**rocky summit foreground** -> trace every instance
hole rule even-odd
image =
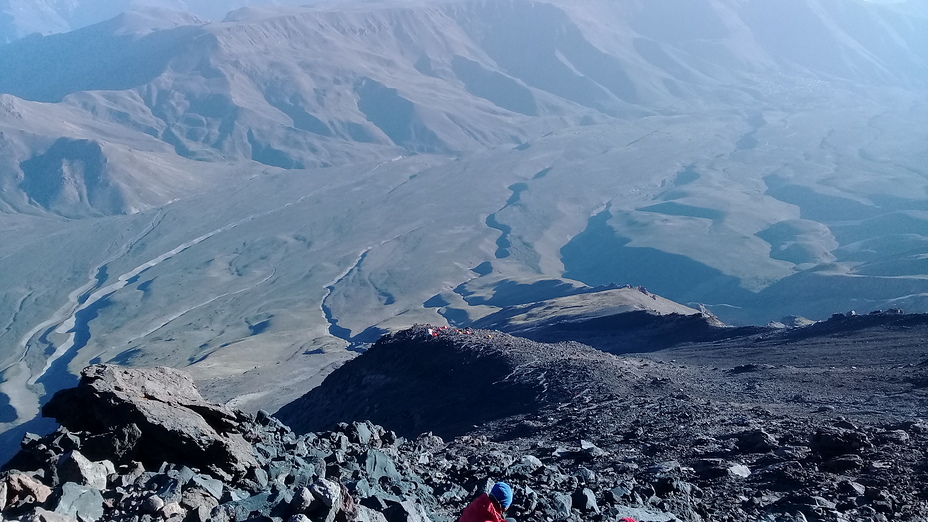
[[[4,520],[79,521],[216,521],[275,520],[329,522],[418,522],[454,520],[467,501],[492,485],[494,477],[511,476],[519,495],[511,511],[527,519],[577,519],[582,511],[587,516],[652,516],[656,520],[675,520],[671,515],[628,505],[620,493],[611,493],[602,510],[596,502],[588,469],[575,468],[575,458],[600,458],[603,452],[587,445],[578,454],[542,455],[546,464],[533,455],[517,453],[513,446],[489,442],[485,437],[464,437],[448,443],[430,433],[408,440],[369,422],[340,423],[334,430],[298,436],[277,420],[261,412],[255,418],[202,400],[188,374],[167,368],[136,370],[96,365],[85,369],[78,387],[58,393],[45,410],[63,423],[60,429],[44,437],[26,436],[20,453],[7,465],[0,479],[0,508]]]
[[[78,387],[58,393],[44,410],[63,426],[45,437],[27,436],[19,453],[0,476],[0,509],[5,520],[184,521],[453,522],[471,498],[502,478],[515,486],[515,501],[509,512],[518,521],[612,521],[627,516],[642,521],[923,521],[928,519],[928,424],[916,417],[924,408],[924,364],[903,364],[885,379],[910,378],[889,415],[846,414],[840,407],[824,408],[798,400],[780,406],[757,399],[767,367],[738,364],[738,354],[727,356],[732,367],[701,369],[676,362],[615,356],[575,343],[543,344],[487,330],[440,329],[420,326],[389,336],[335,373],[311,395],[331,415],[302,436],[263,411],[254,417],[203,400],[185,373],[168,369],[134,370],[98,365],[85,369]],[[390,415],[400,434],[357,417],[349,411]],[[437,432],[465,433],[449,441],[422,430],[431,423]],[[793,394],[804,393],[802,378],[793,375]],[[343,392],[341,405],[325,400]],[[724,377],[736,391],[719,388]],[[303,415],[314,411],[305,397]],[[920,326],[909,321],[906,327],[919,333]],[[875,394],[890,390],[874,383]]]

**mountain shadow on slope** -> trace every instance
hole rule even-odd
[[[668,252],[651,247],[630,246],[631,240],[620,235],[609,223],[614,215],[610,207],[589,218],[586,229],[572,238],[561,250],[561,257],[565,267],[564,278],[580,281],[590,286],[603,286],[632,282],[645,286],[656,293],[682,303],[694,300],[705,302],[716,301],[735,303],[749,299],[753,294],[740,286],[740,280],[717,269],[687,256]]]
[[[188,43],[203,34],[199,26],[202,21],[189,15],[152,11],[150,19],[139,13],[124,14],[109,21],[69,33],[41,37],[33,35],[0,48],[0,70],[16,72],[0,75],[0,92],[8,93],[27,100],[55,103],[76,92],[97,90],[118,91],[147,84],[159,76],[178,55],[178,49],[184,49]],[[183,26],[152,31],[148,34],[136,34],[137,29],[132,23],[135,16],[150,20],[149,25],[168,25],[173,21]]]
[[[383,425],[403,436],[414,437],[428,430],[445,438],[461,435],[488,421],[535,412],[547,405],[568,401],[581,388],[590,388],[592,383],[609,381],[617,368],[613,356],[576,343],[543,344],[492,331],[443,329],[436,337],[429,333],[429,327],[420,325],[382,338],[364,354],[350,361],[327,377],[321,385],[278,411],[275,416],[299,433],[331,429],[340,422],[367,420]]]
[[[659,315],[646,311],[635,311],[580,320],[564,321],[553,320],[540,324],[535,324],[529,329],[512,328],[503,321],[488,325],[481,321],[480,325],[489,328],[495,328],[539,342],[549,343],[569,341],[576,341],[606,352],[619,354],[651,352],[686,343],[712,342],[745,337],[765,332],[769,328],[752,326],[740,327],[729,327],[719,326],[706,316],[677,314]]]
[[[464,84],[466,90],[471,94],[487,100],[502,108],[528,116],[538,116],[538,107],[531,90],[510,77],[496,71],[488,70],[478,63],[456,54],[452,59],[451,66],[454,73]]]
[[[381,83],[369,78],[364,78],[355,84],[355,91],[358,96],[358,108],[372,124],[376,126],[395,144],[416,152],[447,152],[448,148],[420,117],[413,102],[399,94],[397,89],[390,88]]]
[[[485,3],[478,12],[482,19],[492,21],[485,30],[481,43],[486,53],[510,76],[533,88],[551,93],[566,100],[607,113],[615,113],[618,101],[636,103],[640,101],[636,87],[621,60],[603,52],[588,41],[566,12],[553,5],[528,2],[514,2],[510,4]]]
[[[108,159],[99,142],[92,140],[74,140],[60,137],[45,153],[37,155],[19,164],[24,176],[20,186],[30,201],[48,210],[68,216],[80,216],[90,214],[120,214],[125,206],[125,200],[120,192],[120,188],[111,178],[108,166]]]

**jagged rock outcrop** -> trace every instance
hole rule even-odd
[[[86,368],[77,387],[58,392],[43,408],[43,416],[54,418],[63,426],[72,431],[82,431],[95,434],[100,443],[87,449],[98,456],[118,456],[118,460],[136,458],[149,465],[170,462],[208,469],[231,476],[240,476],[257,465],[252,449],[243,439],[241,431],[242,414],[207,401],[199,394],[189,373],[163,367],[147,370],[137,370],[107,365],[97,365]]]

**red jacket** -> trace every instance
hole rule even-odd
[[[460,517],[459,522],[504,522],[504,518],[502,513],[492,501],[489,495],[485,493],[478,497],[467,506]]]

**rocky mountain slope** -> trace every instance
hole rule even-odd
[[[330,374],[321,385],[279,411],[278,416],[299,432],[328,429],[341,421],[362,418],[392,426],[402,435],[415,435],[425,427],[441,435],[454,436],[471,432],[477,424],[485,428],[493,420],[525,415],[544,416],[537,411],[575,400],[579,396],[635,396],[677,388],[692,404],[704,399],[729,404],[739,410],[751,405],[798,417],[816,417],[825,411],[858,420],[900,421],[922,416],[925,348],[924,333],[928,328],[928,315],[883,313],[863,316],[837,314],[830,320],[799,328],[716,329],[719,333],[708,341],[683,340],[669,347],[637,351],[627,350],[621,357],[571,341],[542,343],[492,330],[455,329],[420,326],[384,337],[367,352]],[[612,351],[620,352],[625,339],[636,339],[640,333],[619,323],[612,336]],[[590,420],[584,417],[571,426],[578,428]],[[490,400],[511,395],[512,400]],[[484,432],[499,437],[502,431]],[[675,316],[664,318],[673,325]],[[652,380],[650,372],[662,373]],[[468,400],[479,396],[488,400]]]
[[[551,404],[567,402],[579,392],[578,386],[607,387],[603,376],[620,374],[625,365],[608,355],[576,344],[542,345],[485,330],[445,329],[418,327],[382,339],[362,356],[350,361],[328,376],[322,385],[274,414],[298,432],[326,429],[345,419],[369,419],[378,424],[386,424],[405,437],[429,431],[445,436],[461,435],[491,420],[534,412]]]
[[[792,313],[823,320],[835,310],[926,309],[925,105],[927,12],[915,1],[887,5],[851,0],[788,1],[492,2],[465,0],[435,3],[353,3],[240,10],[222,22],[157,9],[136,11],[71,33],[25,39],[0,48],[0,440],[17,440],[55,390],[73,385],[81,368],[93,363],[191,367],[209,397],[250,409],[277,409],[386,332],[420,323],[469,325],[507,309],[560,298],[586,299],[594,288],[632,283],[694,309],[700,304],[728,323],[762,324]]]
[[[45,437],[30,435],[0,477],[0,509],[8,520],[184,520],[453,521],[469,500],[498,480],[510,481],[516,491],[511,513],[518,520],[581,521],[633,517],[641,521],[920,521],[928,515],[925,406],[925,315],[842,316],[808,327],[747,336],[727,344],[691,344],[650,353],[646,358],[614,356],[577,343],[543,344],[489,330],[437,329],[422,325],[390,336],[328,377],[325,384],[279,414],[296,422],[296,432],[262,411],[255,417],[204,401],[188,375],[173,369],[133,370],[104,365],[87,368],[78,387],[59,392],[44,410],[63,426]],[[867,343],[877,343],[885,357],[874,359]],[[385,419],[383,428],[361,418],[367,415]]]
[[[403,435],[414,435],[425,426],[442,436],[479,435],[543,456],[570,458],[598,473],[648,477],[659,496],[642,504],[659,505],[685,519],[757,520],[766,512],[802,512],[810,520],[919,520],[925,516],[926,500],[924,455],[915,440],[924,436],[926,350],[923,341],[928,325],[927,317],[876,313],[870,316],[839,316],[806,328],[770,330],[720,342],[690,343],[633,357],[616,357],[575,344],[545,345],[487,330],[447,330],[432,338],[423,326],[386,338],[365,354],[330,375],[324,384],[278,413],[299,432],[333,426],[336,421],[365,418],[380,419]],[[844,497],[851,483],[885,489],[884,501],[869,504]],[[579,448],[580,438],[609,453],[601,459]]]

